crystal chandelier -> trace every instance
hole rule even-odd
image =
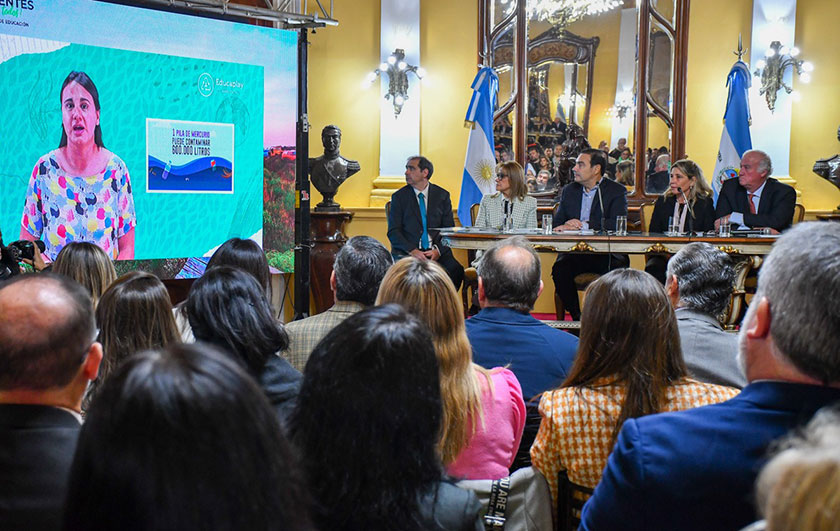
[[[527,13],[530,20],[544,20],[554,25],[564,27],[588,15],[595,15],[609,11],[622,5],[622,0],[527,0]],[[515,4],[515,0],[501,0],[503,5],[507,4],[506,9],[506,14],[512,10]]]

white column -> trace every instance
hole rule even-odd
[[[752,86],[749,91],[752,125],[750,129],[753,148],[765,151],[771,157],[774,169],[773,174],[777,177],[790,177],[789,167],[792,106],[792,99],[783,88],[778,91],[775,106],[775,111],[771,113],[763,96],[759,96],[761,81],[759,77],[752,76]],[[763,58],[772,41],[776,40],[789,48],[794,46],[795,30],[796,0],[754,0],[753,7],[752,36],[750,50],[750,68],[754,73],[756,63]],[[790,67],[783,77],[788,86],[792,86],[792,73]]]
[[[632,97],[634,93],[636,58],[636,36],[638,25],[637,10],[633,8],[622,9],[621,16],[619,37],[616,92],[614,100],[616,105],[622,101],[622,94],[628,94]],[[632,145],[629,135],[630,129],[634,123],[634,116],[635,106],[631,105],[626,117],[622,121],[613,120],[611,130],[611,137],[609,148],[613,149],[617,144],[619,138],[626,138],[628,147]]]
[[[420,101],[419,81],[413,74],[409,73],[408,99],[399,115],[395,117],[392,101],[383,99],[388,91],[388,78],[383,75],[380,82],[382,99],[380,118],[380,176],[403,175],[406,157],[419,153]],[[381,0],[381,27],[380,31],[381,51],[381,59],[385,60],[397,48],[404,49],[406,56],[406,62],[411,65],[420,65],[420,2],[413,0]]]

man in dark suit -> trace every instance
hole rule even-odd
[[[607,164],[604,153],[598,149],[584,149],[577,158],[573,171],[575,181],[563,187],[558,206],[554,214],[553,225],[555,232],[589,229],[597,231],[606,230],[615,230],[616,216],[627,215],[626,187],[602,175]],[[629,266],[629,257],[620,254],[602,255],[579,253],[560,253],[552,269],[552,276],[560,302],[557,306],[557,319],[562,320],[566,309],[575,321],[580,319],[580,308],[574,279],[576,275],[586,272],[603,274],[612,269]]]
[[[102,355],[101,345],[95,341],[96,331],[91,298],[81,286],[66,278],[49,274],[21,275],[0,287],[0,472],[0,530],[43,530],[60,529],[67,480],[81,424],[81,401],[89,381],[96,378]]]
[[[516,236],[497,243],[482,256],[478,269],[478,300],[482,310],[466,322],[467,334],[473,349],[473,361],[488,369],[500,366],[509,367],[521,384],[523,395],[528,405],[525,429],[514,464],[514,469],[530,465],[530,449],[540,425],[539,398],[543,392],[558,387],[565,379],[573,363],[578,344],[577,337],[549,326],[532,317],[529,313],[543,288],[539,258],[523,236]]]
[[[754,481],[767,456],[769,444],[810,419],[818,409],[840,401],[840,316],[835,297],[840,291],[840,225],[833,223],[802,223],[785,233],[774,245],[763,266],[757,291],[740,330],[740,359],[749,383],[737,397],[722,403],[678,412],[652,415],[625,421],[600,483],[583,510],[581,529],[741,529],[757,517],[753,503]]]
[[[454,219],[449,193],[444,189],[429,182],[434,172],[432,162],[420,155],[407,159],[405,175],[407,184],[392,195],[388,222],[388,237],[391,243],[393,258],[397,260],[409,255],[422,260],[433,260],[439,263],[447,272],[457,291],[463,279],[464,268],[454,257],[450,248],[442,244],[439,231],[433,229],[454,227]]]
[[[769,177],[772,173],[772,162],[767,154],[758,150],[749,150],[742,155],[738,179],[731,179],[724,181],[719,194],[716,209],[717,220],[714,225],[717,230],[722,219],[730,221],[734,228],[739,226],[745,228],[771,228],[779,233],[791,226],[796,200],[796,194],[794,188]]]

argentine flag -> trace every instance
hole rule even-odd
[[[465,127],[471,127],[467,149],[458,208],[458,216],[462,226],[471,226],[470,208],[473,203],[480,203],[483,195],[491,193],[495,190],[495,162],[493,132],[493,117],[498,89],[498,76],[491,67],[481,67],[471,86],[474,92],[465,117]]]
[[[723,181],[738,176],[741,157],[745,151],[752,149],[749,127],[751,122],[748,100],[748,90],[751,84],[751,77],[749,69],[745,63],[739,60],[734,64],[727,77],[728,95],[724,118],[724,125],[712,181],[715,206]]]

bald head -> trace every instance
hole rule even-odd
[[[540,292],[541,273],[539,259],[525,238],[518,236],[500,241],[484,254],[478,267],[478,272],[488,305],[506,307],[527,314],[532,308]]]
[[[87,292],[75,282],[60,275],[38,274],[21,276],[3,285],[0,289],[0,390],[26,389],[41,390],[60,388],[71,382],[81,366],[95,335],[95,325],[91,299]]]

